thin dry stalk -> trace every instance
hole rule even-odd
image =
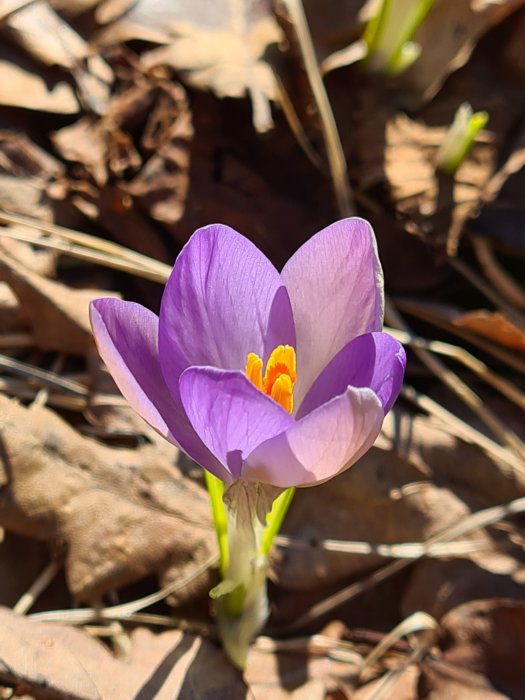
[[[480,418],[490,430],[522,460],[525,460],[525,448],[519,437],[504,424],[486,405],[479,396],[445,365],[424,348],[415,346],[413,350],[423,364],[434,374]],[[385,314],[389,320],[390,324],[416,337],[390,301],[386,299],[386,309]]]
[[[305,69],[310,86],[318,111],[334,190],[339,211],[342,217],[352,216],[355,212],[351,190],[348,178],[347,166],[334,116],[317,61],[311,36],[301,0],[280,0],[280,4],[284,7],[290,20],[294,26]]]
[[[31,608],[39,597],[47,588],[62,568],[62,563],[55,559],[52,559],[41,572],[32,584],[26,593],[24,593],[13,607],[14,612],[21,615],[25,615]]]
[[[403,344],[413,348],[418,347],[453,359],[459,362],[469,369],[488,384],[499,391],[503,395],[525,411],[525,393],[520,390],[513,384],[497,374],[484,363],[462,347],[441,341],[430,341],[400,330],[392,328],[385,328],[385,330]]]
[[[309,625],[316,620],[396,574],[408,567],[413,560],[397,560],[376,571],[362,580],[354,583],[326,598],[312,607],[292,623],[280,629],[278,633],[291,633]],[[464,517],[457,523],[434,535],[425,542],[426,546],[439,542],[446,542],[466,535],[477,529],[485,528],[513,515],[525,512],[525,497],[521,497],[506,504],[485,509]]]
[[[30,615],[36,619],[54,622],[63,622],[75,625],[81,625],[104,620],[126,620],[136,613],[163,600],[170,595],[183,590],[206,571],[217,563],[218,555],[214,554],[202,563],[190,574],[184,578],[178,579],[162,589],[145,597],[125,603],[103,608],[89,608],[70,610],[47,611]]]
[[[478,261],[485,275],[498,290],[502,297],[510,304],[519,309],[525,310],[525,294],[520,286],[510,275],[500,263],[494,254],[491,243],[487,238],[471,234],[470,239]]]

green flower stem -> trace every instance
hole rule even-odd
[[[240,668],[245,667],[251,642],[265,623],[268,615],[267,584],[267,572],[269,556],[273,541],[281,526],[294,494],[296,488],[288,488],[272,501],[273,495],[265,502],[263,513],[268,510],[265,528],[259,520],[261,514],[257,515],[256,501],[259,488],[268,489],[262,485],[247,485],[237,482],[230,489],[237,487],[235,498],[224,498],[224,483],[205,470],[206,483],[210,497],[214,527],[217,533],[220,555],[220,573],[221,581],[209,594],[214,599],[219,631],[225,652],[233,663]],[[250,500],[255,493],[256,500]]]
[[[271,510],[267,517],[267,525],[263,532],[260,550],[260,554],[264,556],[268,556],[271,550],[274,538],[279,532],[289,507],[295,493],[295,488],[291,487],[282,492],[274,502]]]
[[[218,542],[220,559],[219,564],[220,579],[224,579],[228,566],[229,557],[228,548],[228,535],[227,518],[225,508],[223,501],[224,485],[222,481],[206,470],[204,470],[206,484],[210,499],[213,523],[216,531]]]

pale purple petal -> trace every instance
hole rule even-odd
[[[383,408],[376,394],[370,389],[348,388],[344,394],[338,396],[295,423],[283,433],[262,443],[247,457],[242,475],[243,479],[265,483],[280,487],[308,486],[324,482],[351,466],[371,447],[380,431],[384,415]]]
[[[387,333],[369,333],[358,337],[348,343],[331,361],[314,382],[297,412],[297,418],[304,416],[336,396],[345,392],[348,386],[371,388],[381,401],[385,414],[389,411],[397,397],[401,388],[406,364],[406,354],[400,343]]]
[[[260,443],[288,428],[295,421],[286,411],[269,397],[261,392],[241,372],[220,370],[207,367],[191,367],[180,376],[180,396],[189,419],[204,443],[230,472],[234,478],[240,478],[243,458]]]
[[[294,394],[297,406],[301,403],[311,385],[330,360],[353,338],[368,332],[381,331],[383,312],[383,281],[374,234],[369,223],[359,218],[350,218],[332,224],[306,242],[285,265],[282,275],[291,300],[297,340],[297,360],[298,376]]]
[[[196,231],[178,257],[163,296],[160,315],[159,349],[161,366],[167,383],[174,395],[178,395],[178,381],[181,373],[189,366],[209,366],[232,370],[244,370],[248,353],[254,352],[266,359],[275,346],[281,344],[295,345],[295,334],[289,298],[278,272],[266,257],[250,241],[227,226],[213,225]]]
[[[225,470],[199,439],[180,406],[175,403],[166,385],[160,367],[157,348],[158,326],[159,319],[155,314],[138,304],[109,298],[95,300],[90,306],[90,318],[99,353],[123,395],[138,414],[156,430],[170,441],[178,445],[193,459],[220,478],[228,478]]]

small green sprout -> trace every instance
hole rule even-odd
[[[468,103],[463,103],[458,109],[452,122],[438,151],[436,160],[438,169],[449,175],[453,175],[465,159],[478,133],[483,129],[487,122],[489,117],[488,113],[484,111],[473,113],[472,106]]]
[[[381,0],[378,10],[368,22],[363,38],[368,48],[367,65],[373,72],[383,73],[392,76],[398,75],[410,66],[420,55],[421,47],[411,40],[415,32],[422,22],[434,3],[434,0]]]

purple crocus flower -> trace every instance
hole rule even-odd
[[[279,272],[249,240],[225,225],[210,225],[195,232],[178,257],[163,294],[160,317],[140,305],[109,298],[95,300],[91,307],[91,320],[99,352],[124,396],[138,413],[163,436],[228,485],[240,479],[279,487],[308,486],[327,480],[351,466],[374,444],[384,418],[400,391],[406,362],[404,350],[394,338],[382,332],[383,308],[383,280],[372,227],[363,219],[349,218],[330,225],[305,243]]]

